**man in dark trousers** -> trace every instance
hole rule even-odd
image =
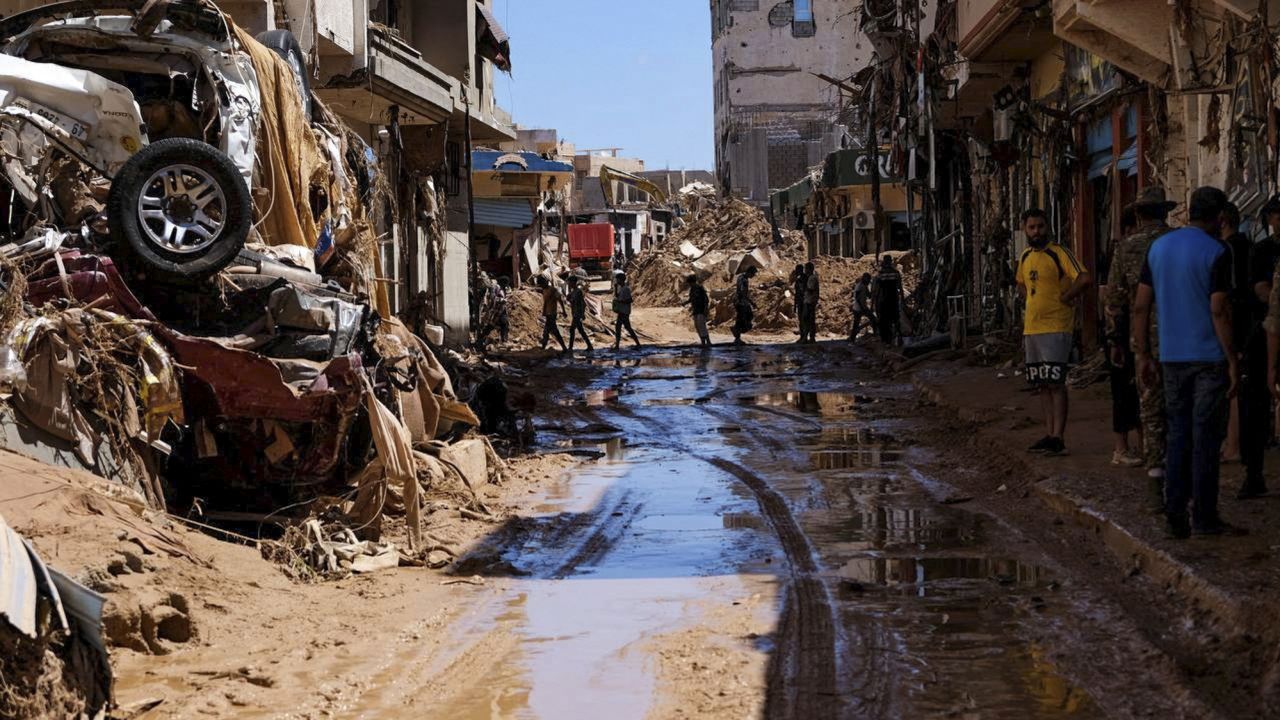
[[[895,345],[900,327],[901,304],[903,297],[902,278],[895,268],[892,258],[886,255],[882,260],[881,268],[874,281],[873,294],[874,309],[878,322],[879,333],[881,341],[888,345]]]
[[[632,327],[630,319],[633,299],[632,291],[628,284],[626,274],[617,274],[617,286],[613,303],[613,309],[616,315],[615,326],[615,341],[614,350],[619,349],[622,336],[622,331],[625,327],[638,349],[641,345],[638,336]]]
[[[1156,374],[1149,333],[1152,306],[1157,314],[1168,426],[1165,489],[1165,512],[1169,536],[1181,540],[1194,532],[1212,536],[1230,529],[1218,515],[1219,453],[1226,428],[1229,399],[1235,395],[1240,374],[1233,346],[1229,293],[1231,284],[1230,254],[1218,238],[1228,202],[1225,192],[1213,187],[1201,187],[1192,194],[1188,207],[1189,225],[1162,235],[1151,246],[1143,269],[1133,313],[1137,366],[1145,381],[1153,381]],[[1189,517],[1188,504],[1194,497],[1193,511]]]
[[[561,347],[563,352],[567,352],[568,348],[558,328],[557,321],[561,296],[560,292],[556,289],[553,283],[543,276],[538,279],[540,285],[543,303],[542,312],[544,323],[544,327],[540,345],[542,350],[546,348],[550,339],[554,337]]]
[[[820,282],[814,265],[811,261],[804,266],[805,284],[801,317],[801,342],[815,343],[816,339],[817,310],[820,298]]]
[[[702,346],[708,348],[711,344],[707,324],[709,305],[709,295],[696,274],[690,274],[685,281],[689,287],[689,295],[685,304],[689,305],[695,328]]]
[[[735,320],[732,330],[734,338],[734,345],[740,346],[745,344],[741,336],[752,329],[754,321],[754,308],[750,295],[750,281],[757,275],[757,269],[754,265],[738,275],[735,284],[734,306],[735,310]]]
[[[1273,422],[1272,391],[1269,381],[1268,334],[1265,326],[1273,289],[1273,278],[1280,261],[1280,196],[1273,196],[1264,205],[1259,216],[1268,233],[1266,238],[1252,246],[1249,259],[1249,295],[1247,337],[1236,342],[1244,348],[1239,406],[1241,460],[1246,470],[1246,477],[1237,497],[1243,499],[1258,497],[1267,492],[1264,471],[1264,457]]]
[[[870,273],[864,273],[853,286],[852,298],[853,320],[849,338],[851,342],[856,340],[861,330],[862,320],[866,318],[870,327],[875,328],[877,321],[875,316],[871,309],[871,292],[872,278]]]
[[[572,321],[568,346],[571,353],[574,346],[576,335],[580,334],[587,347],[587,352],[592,353],[594,348],[589,334],[584,325],[586,309],[586,295],[577,276],[571,276],[568,281],[570,290],[569,301]]]

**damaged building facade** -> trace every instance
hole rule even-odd
[[[812,254],[853,254],[908,247],[920,252],[923,277],[916,303],[924,311],[920,330],[942,329],[959,318],[975,331],[1017,326],[1011,266],[1025,244],[1017,220],[1022,210],[1042,206],[1050,215],[1052,231],[1103,282],[1120,232],[1121,212],[1144,188],[1159,184],[1180,204],[1199,185],[1221,186],[1242,211],[1248,233],[1261,235],[1255,212],[1277,188],[1277,26],[1280,4],[1237,0],[1137,0],[1122,2],[1075,0],[950,0],[936,4],[867,1],[854,12],[860,36],[871,51],[866,61],[831,82],[853,147],[834,152],[782,183],[771,181],[773,218],[779,226],[805,230]],[[1085,346],[1095,343],[1100,320],[1096,288],[1085,296],[1082,330]],[[840,3],[813,3],[819,27],[836,22]],[[840,230],[853,228],[851,242]]]
[[[768,204],[771,191],[789,187],[833,150],[846,147],[847,118],[842,115],[841,91],[828,80],[848,78],[870,61],[872,48],[860,31],[858,15],[859,0],[713,0],[711,4],[713,45],[716,175],[725,191],[764,209]]]

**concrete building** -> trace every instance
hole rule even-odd
[[[874,49],[861,32],[859,19],[861,0],[788,0],[781,2],[749,0],[712,0],[716,173],[723,190],[765,208],[771,190],[792,186],[812,166],[821,164],[828,153],[844,146],[846,130],[841,117],[841,90],[819,74],[838,81],[849,78],[870,63]]]

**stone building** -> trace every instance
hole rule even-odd
[[[850,77],[870,61],[874,49],[860,32],[858,11],[862,0],[712,0],[716,174],[725,191],[763,207],[768,206],[770,190],[790,186],[813,166],[821,164],[828,153],[845,146],[845,129],[840,116],[840,89],[821,76],[840,81]]]

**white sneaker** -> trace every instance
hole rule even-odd
[[[1150,468],[1147,473],[1148,477],[1154,479],[1163,479],[1165,476],[1165,472],[1164,468]]]

